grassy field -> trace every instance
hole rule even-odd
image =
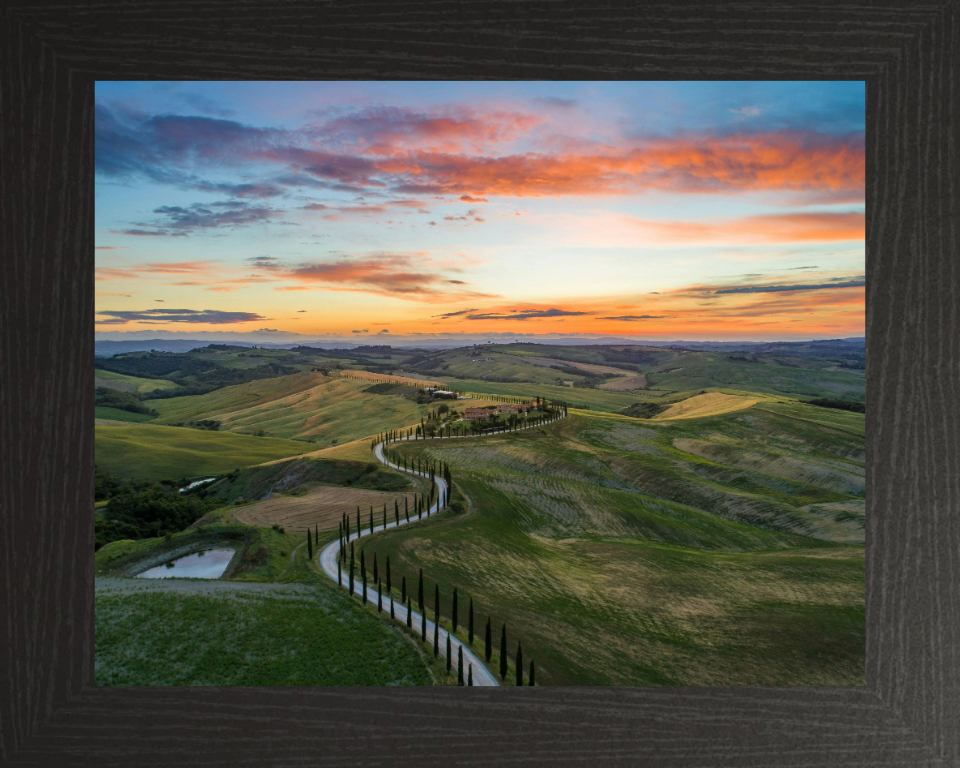
[[[151,406],[160,412],[159,423],[170,423],[209,419],[221,421],[220,430],[250,434],[260,430],[271,437],[307,439],[325,446],[347,442],[388,429],[400,429],[420,422],[421,417],[437,405],[419,405],[406,398],[386,396],[363,392],[370,385],[369,381],[327,377],[314,373],[303,373],[224,388],[204,395],[151,401]]]
[[[338,590],[319,585],[302,594],[277,596],[266,593],[186,593],[166,590],[124,594],[97,593],[95,603],[96,685],[220,685],[258,686],[263,685],[432,685],[434,679],[413,642],[397,627],[390,626]]]
[[[305,442],[165,426],[151,425],[95,426],[95,455],[98,468],[122,477],[156,480],[218,475],[243,467],[279,458],[305,453],[312,448]]]
[[[651,389],[688,390],[702,388],[730,388],[793,397],[828,397],[847,396],[862,400],[865,394],[865,371],[826,370],[820,362],[792,359],[782,364],[771,358],[755,363],[751,362],[731,361],[728,356],[720,353],[689,352],[662,364],[645,370]]]
[[[95,419],[106,419],[116,421],[136,423],[142,423],[152,421],[156,418],[150,414],[135,413],[120,409],[102,406],[95,406]]]
[[[510,395],[527,398],[537,396],[569,403],[571,407],[585,407],[593,410],[615,413],[637,402],[649,401],[662,402],[664,393],[656,392],[622,392],[551,385],[547,384],[502,383],[477,380],[452,380],[449,385],[462,392],[474,392],[487,394]]]
[[[130,385],[129,391],[141,393],[151,392],[156,389],[164,390],[177,388],[177,384],[171,381],[164,379],[153,379],[130,376],[101,369],[96,369],[96,378],[108,382],[112,382]]]
[[[429,595],[437,582],[446,597],[456,585],[463,605],[472,596],[482,625],[488,615],[507,624],[511,655],[522,638],[525,659],[535,658],[542,684],[863,685],[864,677],[863,439],[849,431],[756,407],[711,417],[657,423],[583,413],[542,429],[489,438],[416,443],[398,448],[412,456],[440,458],[450,463],[454,479],[472,503],[469,513],[442,516],[409,529],[380,534],[366,545],[410,581],[423,567]]]

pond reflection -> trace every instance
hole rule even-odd
[[[208,549],[192,553],[147,570],[137,575],[138,578],[190,578],[217,579],[222,575],[233,556],[235,549]]]

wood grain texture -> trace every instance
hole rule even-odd
[[[539,2],[169,2],[7,3],[0,18],[0,226],[6,269],[0,285],[0,442],[0,763],[6,765],[177,766],[348,765],[442,765],[899,766],[960,764],[960,267],[960,81],[960,23],[957,2],[853,2],[678,4]],[[867,687],[846,689],[656,688],[459,690],[453,689],[98,689],[93,686],[93,415],[88,398],[93,376],[93,80],[138,79],[864,79],[868,82],[867,193],[868,492]]]

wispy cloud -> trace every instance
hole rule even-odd
[[[628,321],[636,321],[650,319],[663,319],[668,316],[660,315],[662,316],[646,315],[624,315],[620,316],[599,317],[598,319],[603,320]]]
[[[517,311],[512,314],[504,314],[484,313],[467,315],[466,319],[473,320],[524,320],[538,318],[547,318],[588,315],[590,312],[568,311],[552,308],[545,310],[531,310]]]
[[[248,312],[233,312],[217,310],[199,310],[158,308],[138,311],[127,311],[109,310],[97,311],[97,315],[107,319],[97,319],[97,324],[124,324],[128,323],[149,324],[176,323],[207,324],[219,325],[243,323],[266,319],[259,314]]]
[[[853,280],[849,281],[814,284],[782,285],[768,285],[742,286],[720,289],[715,291],[716,294],[768,293],[850,288],[865,286],[865,280]]]
[[[489,295],[460,289],[453,292],[440,286],[453,282],[429,263],[421,262],[409,255],[388,253],[354,257],[340,256],[328,260],[290,264],[278,264],[272,261],[263,265],[272,278],[322,287],[327,290],[338,290],[370,293],[409,300],[435,301],[474,297],[493,297]],[[461,280],[456,284],[466,284]]]

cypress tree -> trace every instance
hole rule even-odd
[[[462,645],[460,645],[458,651],[458,686],[464,686],[463,663],[463,652]]]
[[[315,545],[319,546],[318,524],[315,524],[315,529],[314,534],[315,542],[314,540]]]
[[[418,600],[419,609],[420,613],[424,614],[424,585],[422,569],[421,567],[419,575]]]
[[[452,658],[451,660],[451,641],[450,634],[448,631],[446,638],[446,671],[448,675],[450,674]]]
[[[437,583],[435,586],[435,623],[439,628],[440,612],[440,607],[439,586]]]
[[[403,576],[402,579],[402,601],[406,603],[406,587],[405,576]]]
[[[472,664],[470,664],[468,668],[468,680],[467,685],[472,687],[473,685]]]
[[[434,639],[433,637],[434,642],[433,644],[434,656],[436,659],[439,655],[439,625],[435,621]],[[425,616],[423,621],[426,621]]]
[[[367,578],[366,571],[361,564],[362,584],[363,589],[362,596],[362,603],[366,605],[367,599]]]
[[[357,512],[357,538],[359,538],[362,532],[361,528],[360,509],[358,505]]]
[[[523,686],[523,674],[522,651],[521,643],[518,640],[518,648],[516,658],[516,686]]]
[[[405,518],[407,522],[409,522],[408,501],[408,497],[405,496]]]
[[[422,639],[425,643],[427,639],[427,633],[426,629],[427,625],[426,614],[421,611],[422,620],[421,623]]]
[[[528,686],[535,686],[535,664],[533,659],[531,659],[529,675]]]
[[[458,609],[458,595],[457,590],[455,587],[453,591],[452,604],[452,630],[455,634],[458,624],[458,615],[457,617]]]
[[[379,575],[378,570],[377,557],[376,553],[374,553],[373,576],[373,581],[379,581]]]
[[[485,661],[489,663],[492,656],[492,644],[491,621],[489,617],[488,618],[485,631]]]
[[[373,514],[372,507],[371,505],[370,512],[369,525],[370,533],[372,534],[374,530]]]
[[[412,611],[411,602],[408,597],[406,602],[407,612],[407,617],[406,622],[408,628],[412,628]]]
[[[473,601],[471,596],[469,607],[469,618],[468,631],[469,643],[472,645],[474,638],[474,626],[473,605]]]
[[[307,534],[308,556],[309,560],[313,560],[313,548],[311,535],[308,529]]]
[[[386,588],[388,593],[392,592],[391,591],[391,584],[390,565],[389,556],[387,556],[386,563]]]
[[[507,649],[507,640],[505,622],[502,628],[500,654],[500,669],[501,679],[504,681],[508,670]]]
[[[385,531],[387,524],[387,507],[386,503],[384,503],[383,514],[383,528]]]
[[[377,583],[378,589],[378,613],[382,611],[382,584],[379,580]]]
[[[365,573],[365,552],[362,548],[360,558],[360,565],[361,571]]]
[[[351,546],[350,568],[349,585],[350,595],[352,596],[354,593],[354,569],[355,565],[354,552],[353,546]]]
[[[342,586],[341,563],[340,559],[337,560],[338,576],[338,586]]]
[[[398,500],[395,499],[395,521],[398,527],[399,523],[399,513]]]

